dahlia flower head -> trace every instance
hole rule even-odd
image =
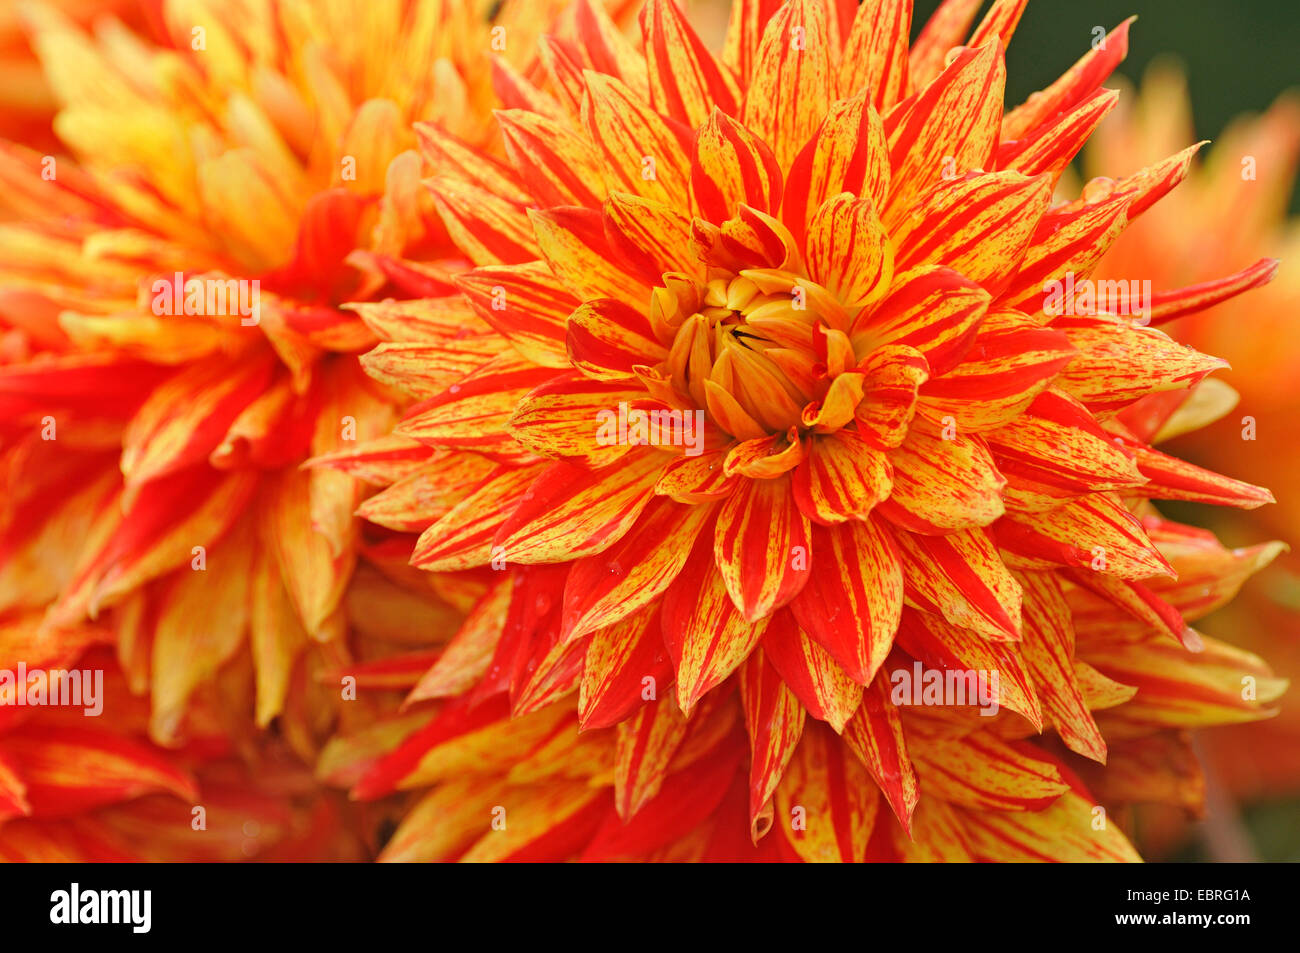
[[[463,266],[422,186],[413,119],[435,120],[476,146],[491,138],[492,72],[530,71],[535,43],[559,4],[508,5],[489,14],[474,2],[166,2],[108,13],[108,4],[24,4],[17,15],[59,107],[53,124],[62,146],[43,155],[35,139],[0,144],[0,406],[0,469],[6,493],[0,513],[0,670],[39,672],[82,666],[104,672],[105,713],[83,721],[50,708],[0,708],[0,823],[14,859],[359,857],[359,840],[343,823],[342,798],[312,781],[317,751],[340,719],[369,719],[368,706],[342,703],[337,670],[353,661],[446,637],[485,586],[417,573],[377,534],[361,537],[362,482],[348,473],[300,469],[305,460],[389,431],[403,398],[364,375],[357,360],[376,336],[345,303],[377,296],[451,294],[450,271]],[[476,53],[505,28],[518,42],[494,64]],[[206,808],[211,826],[192,829],[191,805]],[[237,794],[229,812],[217,807],[223,792]],[[136,826],[122,837],[118,809]]]
[[[1026,3],[998,0],[972,30],[979,2],[947,0],[909,50],[910,1],[735,3],[721,60],[712,54],[670,0],[650,0],[629,38],[579,0],[575,40],[543,40],[544,81],[498,83],[504,162],[474,149],[437,124],[419,126],[433,196],[448,233],[474,267],[456,278],[460,296],[355,305],[388,339],[362,361],[373,376],[418,398],[391,437],[336,455],[327,464],[351,470],[402,458],[402,476],[366,505],[423,524],[411,563],[434,573],[496,572],[490,589],[402,707],[363,734],[335,738],[322,773],[364,799],[389,798],[400,821],[384,859],[1137,860],[1112,811],[1148,799],[1198,810],[1204,793],[1186,729],[1264,718],[1285,686],[1255,657],[1200,635],[1188,624],[1225,602],[1280,546],[1227,550],[1209,533],[1161,517],[1153,498],[1258,507],[1270,493],[1164,455],[1150,444],[1201,424],[1207,408],[1182,396],[1222,365],[1126,314],[1050,307],[1051,282],[1084,282],[1122,229],[1180,182],[1196,146],[1122,179],[1090,181],[1078,199],[1053,203],[1054,184],[1117,98],[1101,85],[1127,51],[1127,22],[1023,106],[1004,112],[1004,50]],[[1267,282],[1277,262],[1267,260],[1204,286],[1158,290],[1148,317],[1161,324]],[[947,698],[929,705],[897,688],[920,673],[996,673],[996,713]],[[412,804],[401,792],[433,786]]]

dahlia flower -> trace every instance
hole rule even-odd
[[[469,149],[435,124],[420,127],[434,198],[448,233],[475,268],[455,278],[460,296],[354,306],[395,332],[364,360],[373,376],[418,398],[390,438],[360,447],[349,460],[385,459],[401,439],[434,448],[416,481],[398,482],[369,502],[389,513],[409,500],[415,566],[438,573],[493,569],[497,579],[397,714],[334,742],[325,772],[362,799],[437,784],[404,818],[387,851],[392,858],[526,858],[1137,859],[1106,806],[1151,799],[1198,805],[1197,774],[1184,729],[1264,717],[1283,688],[1259,659],[1200,635],[1188,624],[1227,599],[1277,548],[1226,551],[1208,534],[1161,518],[1150,500],[1194,500],[1251,508],[1272,500],[1267,491],[1185,463],[1149,446],[1172,412],[1161,395],[1192,386],[1223,365],[1120,313],[1051,305],[1049,288],[1086,280],[1118,234],[1182,180],[1194,149],[1053,206],[1053,186],[1117,97],[1100,86],[1127,50],[1125,23],[1044,91],[1005,112],[1003,52],[1025,3],[999,0],[971,31],[976,3],[948,0],[909,49],[910,3],[736,2],[722,59],[714,58],[670,0],[650,0],[640,14],[641,46],[578,15],[577,42],[549,42],[544,85],[514,84],[498,116],[507,162]],[[919,706],[896,690],[910,672],[997,673],[995,714],[951,701]],[[1269,280],[1277,263],[1267,259],[1208,288],[1161,289],[1151,310],[1157,321],[1197,310]]]
[[[49,799],[33,793],[50,784],[102,792],[73,801],[88,809],[157,792],[206,804],[205,762],[228,791],[258,774],[284,775],[257,806],[258,785],[250,783],[248,820],[264,832],[251,856],[308,829],[290,798],[327,803],[333,796],[311,791],[311,770],[268,768],[295,758],[310,765],[336,719],[369,719],[363,705],[340,704],[340,681],[354,661],[444,637],[481,584],[423,578],[388,555],[382,533],[362,541],[354,510],[364,497],[363,480],[349,472],[300,470],[301,463],[389,431],[400,397],[362,374],[357,357],[375,343],[374,331],[342,304],[385,294],[448,294],[451,272],[464,266],[424,195],[412,119],[436,120],[471,145],[487,144],[494,82],[508,85],[531,69],[535,38],[559,4],[505,5],[488,18],[476,3],[164,2],[153,39],[108,16],[95,20],[93,36],[52,4],[23,5],[24,24],[60,108],[53,124],[66,152],[48,155],[15,143],[0,143],[0,322],[0,407],[5,505],[0,519],[0,619],[15,635],[0,642],[0,671],[43,671],[42,659],[74,667],[89,644],[102,646],[90,659],[147,701],[102,716],[115,761],[105,768],[69,720],[16,717],[0,737],[0,818],[6,838],[24,816],[37,846]],[[44,749],[62,751],[56,781],[42,780]],[[179,851],[189,835],[188,807],[175,802]],[[161,756],[179,746],[199,753],[180,767]],[[113,816],[161,818],[151,801]],[[236,771],[219,763],[237,754],[249,763]],[[312,821],[338,826],[332,808]],[[257,734],[277,718],[276,739]],[[159,850],[173,830],[160,820]]]
[[[1286,540],[1298,538],[1300,515],[1292,488],[1299,461],[1289,433],[1300,406],[1295,398],[1293,358],[1275,342],[1291,338],[1300,306],[1299,225],[1286,215],[1300,157],[1300,107],[1294,94],[1285,94],[1262,115],[1238,119],[1192,164],[1185,184],[1118,239],[1099,266],[1098,279],[1151,278],[1157,286],[1213,281],[1221,263],[1242,264],[1265,254],[1282,260],[1275,280],[1247,297],[1228,300],[1209,313],[1190,316],[1169,327],[1176,339],[1227,358],[1234,369],[1167,399],[1197,401],[1217,408],[1215,424],[1185,435],[1176,427],[1158,438],[1175,440],[1179,453],[1212,466],[1228,466],[1279,491],[1279,504],[1258,514],[1263,523]],[[1083,151],[1088,173],[1134,168],[1192,138],[1191,106],[1182,72],[1168,63],[1149,68],[1136,95],[1124,98]],[[1300,722],[1290,707],[1265,725],[1213,733],[1202,740],[1203,752],[1224,788],[1242,798],[1283,795],[1300,790]],[[1267,655],[1280,675],[1300,677],[1300,652],[1289,634],[1296,629],[1294,589],[1297,567],[1294,555],[1283,555],[1264,579],[1217,616],[1212,630]],[[1218,511],[1213,524],[1227,534],[1244,539],[1253,520]]]
[[[375,342],[364,322],[337,305],[394,289],[420,294],[449,292],[448,269],[461,266],[421,194],[412,118],[439,119],[472,142],[482,137],[492,96],[490,64],[467,51],[486,48],[493,25],[471,4],[274,4],[163,5],[167,39],[152,47],[113,20],[100,21],[93,39],[49,6],[30,8],[31,39],[62,106],[54,126],[75,159],[46,157],[6,144],[0,164],[7,200],[19,217],[0,229],[0,313],[8,327],[0,376],[7,508],[0,566],[0,608],[45,608],[50,628],[73,625],[112,606],[119,658],[135,691],[152,691],[154,737],[173,741],[190,696],[248,645],[256,664],[257,720],[262,726],[283,709],[296,660],[315,639],[332,665],[346,657],[343,596],[357,559],[360,482],[346,473],[298,471],[305,459],[389,430],[395,397],[360,373],[356,356]],[[510,76],[510,56],[525,67],[543,8],[519,15],[511,5],[496,28],[512,31],[498,72]],[[376,58],[400,40],[401,56]],[[198,281],[199,314],[187,307]]]

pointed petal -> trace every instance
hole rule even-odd
[[[947,375],[933,378],[921,388],[917,411],[932,422],[954,431],[981,433],[1013,423],[1078,355],[1065,332],[1038,326],[1020,311],[996,310],[988,312],[974,339],[967,358]]]
[[[579,303],[543,261],[493,268],[479,268],[457,276],[456,285],[480,317],[495,330],[507,338],[524,358],[546,367],[568,367],[565,349],[565,326],[568,316]]]
[[[845,725],[861,703],[863,689],[833,657],[799,628],[790,612],[779,612],[773,618],[763,637],[762,647],[767,659],[813,718],[827,722],[838,733],[843,731]]]
[[[585,76],[587,90],[583,105],[583,122],[599,154],[607,189],[627,192],[677,208],[686,208],[689,171],[687,164],[688,130],[647,107],[622,83],[610,76],[587,71]]]
[[[878,511],[896,525],[916,533],[937,534],[989,525],[1004,513],[1002,494],[1006,481],[995,464],[987,444],[977,435],[954,434],[949,440],[922,427],[912,427],[905,442],[889,454],[894,473],[893,489],[889,498]]]
[[[869,684],[890,651],[903,605],[903,576],[890,532],[878,519],[872,517],[827,527],[813,527],[816,567],[807,584],[791,604],[791,610],[801,629],[845,668],[851,678],[863,685]]]
[[[878,819],[879,800],[862,765],[838,738],[823,726],[814,723],[809,725],[776,793],[776,813],[783,835],[798,856],[808,863],[861,863],[867,859],[868,844]]]
[[[529,210],[541,255],[569,292],[582,301],[600,298],[613,298],[641,312],[647,310],[651,288],[644,281],[626,271],[618,257],[614,255],[604,229],[603,217],[598,210],[572,207],[558,207],[545,210]]]
[[[593,472],[562,462],[546,468],[528,488],[516,510],[497,531],[492,544],[501,547],[505,560],[521,564],[558,562],[603,552],[619,540],[635,523],[645,505],[653,498],[653,488],[664,463],[663,453],[650,449],[630,451],[619,465]]]
[[[557,119],[524,109],[509,109],[496,112],[506,152],[528,192],[525,201],[534,201],[543,206],[576,206],[597,207],[605,196],[602,163],[589,141]]]
[[[938,264],[951,268],[979,284],[994,297],[1002,291],[1020,266],[1040,218],[1048,210],[1052,188],[1045,177],[1028,178],[1016,172],[990,173],[972,173],[939,186],[920,197],[902,223],[890,234],[896,246],[896,267],[900,272],[927,264]]]
[[[1064,565],[1108,573],[1127,579],[1142,579],[1152,576],[1174,574],[1168,563],[1148,539],[1140,521],[1128,511],[1112,491],[1077,498],[1047,512],[1026,515],[1010,513],[993,528],[1000,548],[1024,558],[1034,568],[1045,570]]]
[[[811,559],[808,521],[795,504],[788,475],[773,479],[748,480],[719,509],[714,539],[716,562],[727,591],[736,607],[748,621],[754,622],[766,617],[795,597],[808,579]]]
[[[717,61],[672,0],[650,0],[642,10],[639,18],[647,58],[650,101],[656,110],[686,124],[693,130],[704,123],[715,105],[726,114],[736,114],[739,95],[734,79]]]
[[[838,70],[838,88],[841,96],[854,96],[865,87],[876,110],[884,112],[908,95],[908,45],[912,15],[912,4],[907,0],[883,0],[877,3],[858,4],[851,29],[846,39]]]
[[[941,536],[923,536],[905,532],[897,534],[895,538],[901,558],[909,603],[929,612],[941,615],[955,625],[973,629],[993,640],[1014,641],[1020,637],[1020,587],[1004,564],[987,530],[972,529]]]
[[[966,808],[988,811],[1037,811],[1045,808],[1070,789],[1053,763],[1031,756],[1031,746],[1008,744],[986,730],[953,739],[932,738],[916,748],[915,765],[927,794]]]
[[[747,622],[732,604],[720,573],[714,563],[710,541],[706,537],[697,542],[684,568],[665,594],[663,604],[663,635],[676,670],[678,699],[683,709],[688,710],[742,664],[760,640],[768,620]]]
[[[859,354],[885,344],[907,345],[920,351],[929,364],[931,377],[939,377],[951,371],[969,347],[988,306],[990,297],[977,283],[949,269],[938,266],[923,266],[895,276],[890,292],[877,308],[859,318],[851,331],[855,349]]]
[[[580,688],[579,707],[580,726],[584,730],[606,727],[623,721],[646,702],[648,689],[657,694],[659,686],[668,686],[674,671],[663,639],[660,615],[657,607],[645,606],[592,633],[587,645]]]
[[[649,502],[634,526],[617,542],[603,553],[576,561],[566,584],[563,628],[566,638],[574,638],[610,625],[657,599],[681,572],[698,537],[711,517],[712,506],[682,504],[665,497],[657,497]]]
[[[873,447],[852,431],[842,430],[810,438],[807,454],[794,471],[791,486],[796,502],[804,514],[813,522],[825,525],[865,518],[872,508],[888,497],[892,483],[892,468],[885,453]]]
[[[1106,744],[1090,712],[1081,692],[1074,665],[1075,642],[1069,607],[1052,575],[1045,573],[1024,573],[1021,578],[1025,593],[1023,655],[1032,675],[1044,713],[1051,721],[1065,743],[1071,750],[1101,763],[1106,761]]]
[[[755,843],[766,833],[770,818],[765,819],[759,816],[779,784],[803,734],[805,710],[791,690],[786,685],[760,648],[754,651],[740,671],[740,692],[751,753],[749,792],[751,835]]]
[[[919,799],[918,779],[906,745],[900,710],[890,702],[888,682],[881,672],[864,691],[862,704],[846,726],[843,739],[865,766],[890,805],[905,832],[910,832],[911,820]]]
[[[882,216],[890,229],[900,222],[918,196],[940,182],[944,173],[961,175],[973,169],[989,169],[999,135],[1005,77],[1005,69],[1000,44],[990,43],[978,49],[964,49],[940,75],[910,100],[897,106],[894,115],[886,117],[893,188]],[[913,83],[921,86],[929,79]]]
[[[832,55],[825,7],[815,0],[792,0],[781,8],[765,27],[746,90],[743,112],[743,123],[771,146],[781,168],[788,169],[799,151],[813,134],[830,106],[833,90]]]
[[[870,104],[868,90],[862,90],[850,98],[833,103],[814,136],[799,153],[791,167],[786,185],[782,217],[801,243],[811,222],[822,205],[843,191],[867,200],[878,210],[884,207],[888,194],[890,175],[887,147],[881,117]]]
[[[870,200],[854,198],[849,192],[843,192],[831,198],[817,210],[810,222],[806,245],[809,276],[836,295],[849,309],[869,307],[884,296],[889,290],[894,270],[894,248]]]

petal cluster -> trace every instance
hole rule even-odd
[[[434,573],[491,569],[503,577],[409,701],[460,695],[466,678],[476,685],[375,765],[356,791],[367,798],[460,775],[461,748],[503,731],[516,740],[490,782],[509,785],[542,771],[586,778],[580,799],[536,789],[587,856],[646,856],[677,844],[691,857],[736,850],[819,859],[939,855],[1008,859],[1035,856],[1025,823],[1063,857],[1131,858],[1132,850],[1113,828],[1089,826],[1098,802],[1078,774],[1088,764],[1145,756],[1140,738],[1185,745],[1176,729],[1261,716],[1282,689],[1258,660],[1199,636],[1187,572],[1214,563],[1208,603],[1223,601],[1279,547],[1228,552],[1207,535],[1162,518],[1150,500],[1190,500],[1250,508],[1272,501],[1267,491],[1182,462],[1150,447],[1181,394],[1223,365],[1112,307],[1056,307],[1051,287],[1084,285],[1122,230],[1180,182],[1194,149],[1054,203],[1055,183],[1117,97],[1100,86],[1127,49],[1127,23],[1024,106],[1003,111],[1004,51],[1024,4],[998,2],[971,32],[972,4],[947,3],[908,51],[909,3],[737,5],[722,60],[713,57],[672,3],[653,0],[641,10],[639,45],[579,15],[577,45],[553,41],[543,84],[514,90],[498,117],[508,161],[440,162],[456,139],[436,124],[421,128],[442,221],[475,268],[458,278],[459,298],[365,306],[411,316],[460,310],[466,322],[385,343],[366,360],[372,372],[420,397],[395,432],[435,450],[429,466],[459,485],[456,504],[421,531],[411,562]],[[894,691],[915,664],[917,673],[998,672],[1000,713],[986,720],[966,699],[925,707]],[[1202,288],[1160,290],[1153,317],[1164,322],[1269,280],[1276,264],[1266,259],[1207,299]],[[661,819],[704,783],[688,767],[696,757],[716,796],[713,808],[670,837]],[[503,850],[510,840],[455,840],[440,827],[435,857]],[[408,818],[411,857],[434,822],[433,806]],[[824,806],[816,834],[791,818],[813,801]],[[427,803],[465,797],[477,819],[477,795],[438,785]],[[1263,692],[1241,698],[1240,675],[1262,680]],[[613,784],[603,808],[591,801],[601,784]],[[612,746],[612,778],[595,752]]]

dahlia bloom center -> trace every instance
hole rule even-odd
[[[770,218],[767,222],[779,250],[766,261],[722,255],[737,267],[718,267],[715,254],[724,247],[727,225],[722,226],[723,241],[704,253],[709,262],[708,279],[693,278],[688,273],[665,274],[663,284],[651,294],[651,324],[668,355],[653,368],[651,379],[669,385],[677,402],[686,401],[707,412],[718,428],[740,441],[769,440],[772,454],[786,458],[792,468],[802,455],[794,446],[813,434],[832,433],[850,426],[870,433],[892,446],[903,434],[882,432],[882,420],[858,419],[858,407],[870,404],[874,392],[896,406],[884,431],[910,419],[917,388],[928,372],[923,357],[911,347],[881,346],[869,322],[874,303],[885,283],[857,302],[846,300],[810,278],[790,234]],[[893,257],[886,241],[879,256],[883,264]],[[779,267],[744,267],[777,263]]]

